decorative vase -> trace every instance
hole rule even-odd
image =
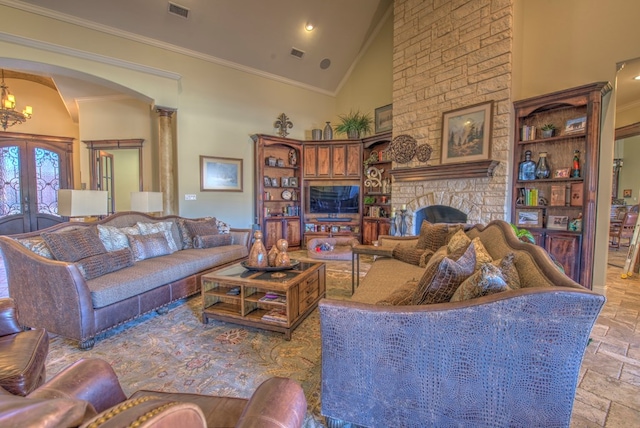
[[[268,265],[272,267],[276,266],[276,259],[279,253],[278,249],[276,245],[275,245],[269,250],[267,260],[268,258]]]
[[[359,139],[359,131],[355,130],[349,130],[348,129],[347,134],[348,139]]]
[[[552,129],[548,129],[550,130],[542,130],[542,137],[545,138],[549,138],[553,136],[554,130]]]
[[[332,140],[333,138],[333,130],[330,124],[330,122],[326,122],[326,124],[324,128],[324,140]]]
[[[539,155],[539,158],[535,173],[536,178],[540,179],[544,179],[549,178],[550,174],[550,170],[548,166],[546,158],[547,158],[547,153],[542,151]]]
[[[321,129],[312,129],[311,134],[312,132],[312,140],[322,140],[322,137],[323,133]]]
[[[536,174],[536,166],[535,162],[531,160],[531,150],[527,150],[525,153],[525,160],[519,164],[519,168],[518,179],[521,180],[534,180],[536,177],[535,172]]]
[[[256,230],[254,234],[254,238],[255,240],[251,248],[247,262],[249,266],[254,267],[268,267],[268,257],[266,249],[262,241],[263,234],[260,230]]]
[[[290,258],[287,252],[288,246],[288,242],[284,239],[279,239],[276,244],[279,252],[276,257],[275,266],[290,266],[291,264]]]

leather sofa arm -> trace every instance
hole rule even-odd
[[[231,228],[230,233],[232,237],[232,243],[236,245],[243,245],[250,249],[251,242],[252,236],[252,229],[243,229]]]
[[[92,404],[97,412],[101,412],[122,402],[127,398],[120,385],[117,376],[110,365],[106,361],[95,358],[90,358],[79,360],[66,368],[44,384],[28,395],[28,398],[51,399],[61,398],[85,400]]]
[[[4,336],[21,332],[22,330],[18,322],[16,314],[15,305],[13,299],[9,298],[0,299],[0,336]]]
[[[235,428],[280,428],[284,427],[297,428],[302,427],[307,412],[307,402],[303,391],[300,385],[292,379],[277,377],[273,377],[262,383],[253,394],[238,421]]]

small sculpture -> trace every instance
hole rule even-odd
[[[268,267],[268,261],[267,252],[262,241],[263,234],[260,230],[256,230],[254,234],[254,242],[251,248],[247,264],[252,267]]]
[[[268,255],[268,264],[271,268],[272,267],[276,266],[276,259],[279,253],[279,251],[276,245],[275,245],[269,250]]]
[[[285,266],[290,266],[291,262],[290,258],[287,252],[288,246],[288,242],[284,239],[279,239],[276,244],[279,252],[276,258],[275,265],[276,267]]]
[[[274,129],[275,127],[278,131],[277,132],[281,137],[285,137],[289,134],[287,130],[287,128],[291,129],[293,127],[293,123],[290,120],[286,115],[285,113],[282,113],[277,119],[274,123]]]

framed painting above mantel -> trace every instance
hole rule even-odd
[[[443,113],[442,130],[441,163],[445,164],[484,160],[490,159],[491,147],[492,120],[494,101],[488,101]]]

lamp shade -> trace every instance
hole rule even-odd
[[[108,214],[107,207],[107,191],[61,189],[58,192],[58,214],[62,216],[77,217],[104,215]]]
[[[154,212],[159,212],[163,211],[163,198],[161,192],[131,192],[131,210],[141,212],[147,213]]]

